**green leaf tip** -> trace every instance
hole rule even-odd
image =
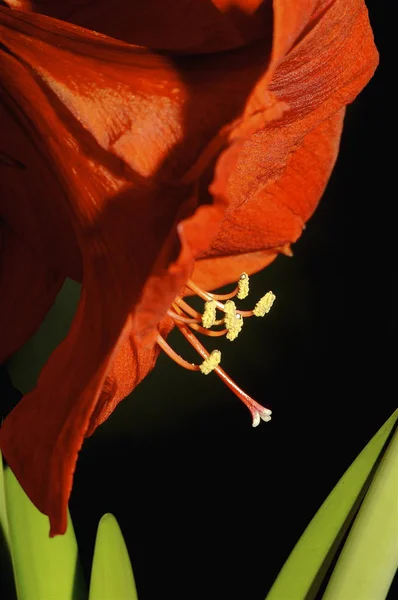
[[[72,523],[69,516],[68,529],[64,535],[50,538],[48,517],[44,515],[32,504],[15,477],[10,468],[6,467],[4,474],[6,504],[9,527],[10,544],[15,581],[18,600],[83,600],[87,598],[86,590],[78,558],[78,550]]]
[[[309,524],[292,551],[267,595],[265,600],[310,600],[315,597],[326,571],[338,549],[338,545],[349,526],[363,497],[364,488],[372,474],[373,470],[398,419],[398,408],[377,432],[347,470],[322,505]]]
[[[5,491],[4,472],[4,468],[2,454],[0,450],[0,524],[2,540],[8,549],[10,544],[9,535],[9,527],[7,514],[6,503]]]
[[[11,555],[11,545],[9,531],[9,526],[6,503],[3,461],[1,451],[0,452],[0,598],[10,600],[16,600],[16,594],[14,578]]]
[[[138,600],[132,567],[127,549],[122,532],[116,519],[111,513],[105,513],[99,521],[97,532],[91,574],[89,594],[89,600]]]
[[[398,429],[395,433],[384,454],[343,548],[326,589],[322,600],[350,600],[355,597],[365,600],[382,600],[386,598],[392,582],[398,568]]]

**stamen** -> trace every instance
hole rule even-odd
[[[186,284],[184,285],[196,293],[199,297],[206,301],[210,301],[214,299],[210,293],[203,290],[198,286],[191,280],[188,280]]]
[[[216,301],[216,305],[220,310],[224,310],[224,305],[218,300],[223,300],[231,298],[236,296],[238,288],[237,288],[232,292],[228,294],[220,295],[222,294],[214,294],[201,289],[200,287],[195,284],[190,280],[187,281],[186,286],[197,294],[201,298],[206,301],[212,301],[212,300]]]
[[[239,300],[246,298],[249,292],[249,278],[247,273],[242,273],[239,279],[238,284],[232,292],[224,294],[217,294],[212,292],[208,292],[202,289],[189,279],[185,286],[193,291],[200,297],[205,300],[213,300],[211,299],[222,301],[226,300],[231,299],[237,296]],[[222,309],[218,303],[218,308]]]
[[[226,335],[227,339],[231,341],[235,340],[239,334],[243,326],[243,319],[241,315],[237,314],[236,305],[232,300],[228,300],[225,304],[224,308],[225,312],[224,322],[228,332]]]
[[[252,311],[237,310],[235,303],[230,299],[235,296],[239,299],[245,298],[249,292],[249,278],[247,273],[242,273],[235,290],[229,294],[212,294],[203,290],[190,280],[185,285],[205,301],[203,315],[194,309],[179,296],[176,297],[168,314],[184,336],[197,351],[203,359],[202,364],[198,365],[185,360],[171,348],[160,334],[157,337],[157,342],[167,355],[184,368],[193,371],[199,371],[207,375],[214,370],[221,379],[250,410],[252,417],[252,424],[254,428],[259,424],[260,420],[267,421],[271,420],[271,411],[259,404],[241,389],[235,383],[220,366],[221,354],[220,350],[215,350],[210,353],[206,350],[193,333],[192,329],[202,334],[215,337],[225,335],[231,341],[237,337],[243,327],[243,317],[250,316],[263,316],[269,312],[275,300],[275,294],[269,292],[259,300]],[[217,308],[224,313],[224,318],[216,319]],[[225,328],[221,330],[210,329],[215,325],[225,324]],[[218,300],[226,300],[225,305]]]
[[[198,318],[193,318],[185,317],[171,310],[168,310],[167,313],[172,319],[177,320],[184,323],[191,324],[195,324],[199,322]]]
[[[237,298],[241,300],[241,299],[245,299],[248,296],[249,292],[249,276],[244,271],[240,276],[238,283],[238,289]]]
[[[158,333],[156,340],[158,344],[167,355],[178,364],[187,370],[198,371],[200,370],[200,365],[196,365],[192,363],[190,363],[184,359],[172,349],[163,337]]]
[[[269,312],[274,302],[276,297],[270,290],[269,292],[262,297],[257,303],[253,311],[253,314],[258,317],[262,317]]]
[[[265,316],[265,314],[269,312],[275,300],[276,296],[272,292],[268,292],[265,296],[258,301],[254,309],[255,310],[238,310],[237,313],[244,317],[250,317],[254,316],[261,317]]]
[[[258,403],[250,396],[240,388],[236,384],[221,367],[217,366],[214,370],[221,379],[250,410],[252,417],[252,426],[255,427],[259,424],[260,420],[267,422],[271,420],[272,411],[264,407]],[[203,358],[205,359],[210,355],[207,351],[187,326],[177,322],[176,325],[184,336]]]
[[[221,359],[221,352],[218,350],[213,350],[208,357],[206,357],[200,366],[200,370],[203,374],[207,375],[208,374],[217,368],[220,363]]]
[[[182,310],[176,303],[174,307],[176,312],[169,310],[168,313],[174,320],[179,322],[186,323],[193,329],[201,333],[210,337],[219,337],[223,336],[227,333],[227,329],[217,330],[213,330],[207,329],[199,325],[200,321],[199,319],[193,318],[192,319],[184,317],[184,314]],[[220,325],[224,323],[224,319],[214,321],[214,325]],[[187,304],[186,303],[182,301],[183,304]]]
[[[193,317],[197,318],[199,320],[196,322],[201,322],[201,317],[202,317],[201,313],[200,313],[195,310],[181,298],[177,296],[174,302],[174,305],[176,305],[189,314]],[[173,307],[176,308],[176,306]]]
[[[221,337],[227,334],[228,329],[216,330],[206,329],[198,324],[196,323],[191,323],[193,324],[189,324],[190,328],[200,333],[209,337]],[[179,321],[183,322],[182,320]]]
[[[210,300],[205,302],[203,315],[202,316],[202,324],[204,328],[209,329],[215,324],[216,318],[216,304],[215,300]]]

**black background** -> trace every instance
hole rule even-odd
[[[83,447],[78,464],[70,506],[84,566],[89,573],[97,523],[103,513],[112,512],[118,520],[130,552],[140,600],[153,600],[158,598],[263,600],[288,555],[316,510],[358,453],[396,407],[394,344],[397,329],[394,302],[394,171],[387,140],[392,135],[387,95],[386,8],[381,2],[367,2],[381,61],[375,76],[348,111],[338,162],[323,199],[295,248],[293,258],[282,257],[253,280],[253,299],[272,288],[278,299],[267,319],[248,321],[238,341],[223,344],[223,364],[245,390],[274,411],[272,422],[252,430],[248,411],[214,375],[205,378],[182,370],[163,355],[154,371]],[[184,354],[189,351],[175,334],[170,343]]]
[[[88,582],[98,519],[106,512],[113,513],[121,526],[130,554],[140,600],[171,598],[175,600],[263,600],[286,558],[317,509],[361,449],[396,408],[394,344],[397,331],[394,280],[394,205],[395,199],[392,128],[387,86],[389,79],[385,3],[367,2],[381,61],[376,74],[348,111],[338,161],[323,199],[294,250],[294,258],[282,257],[252,280],[253,300],[272,288],[278,300],[265,320],[249,320],[236,343],[222,342],[223,366],[248,393],[273,410],[273,420],[252,430],[249,412],[214,374],[206,378],[183,370],[163,355],[154,371],[82,447],[69,506]],[[178,334],[171,334],[170,343],[184,355],[191,356]]]

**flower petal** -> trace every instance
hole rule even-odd
[[[272,19],[271,4],[270,0],[196,0],[174,0],[170,2],[155,0],[138,1],[126,0],[99,0],[88,2],[84,0],[71,0],[67,3],[62,0],[43,0],[39,3],[29,0],[5,0],[10,7],[20,10],[37,12],[81,26],[133,44],[145,46],[158,51],[194,53],[213,52],[240,47],[265,36],[270,30]]]
[[[91,416],[89,425],[86,432],[86,437],[91,436],[95,429],[103,422],[107,419],[121,401],[126,398],[149,373],[154,367],[160,352],[160,348],[158,345],[152,346],[146,346],[142,344],[142,340],[138,338],[133,333],[124,340],[120,347],[108,373],[100,396],[94,411]],[[174,325],[172,320],[166,317],[159,325],[159,332],[165,339]]]
[[[130,168],[144,177],[154,176],[176,183],[195,162],[206,147],[225,125],[239,116],[254,84],[267,68],[271,44],[264,41],[236,51],[208,56],[167,57],[105,37],[41,15],[11,11],[0,7],[1,42],[13,53],[27,64],[41,83],[65,109],[71,113],[82,127],[92,135],[101,148],[117,156]]]
[[[85,435],[101,420],[119,392],[101,394],[107,376],[118,375],[118,352],[132,341],[139,346],[142,372],[149,372],[156,357],[151,335],[192,271],[194,258],[236,254],[237,235],[227,245],[222,235],[235,221],[243,204],[264,207],[263,189],[282,175],[290,158],[303,145],[303,139],[352,99],[371,74],[374,52],[362,18],[363,53],[350,69],[345,56],[352,39],[359,45],[354,23],[361,5],[353,0],[344,14],[341,1],[334,21],[329,19],[315,42],[310,40],[322,20],[307,31],[303,18],[289,20],[276,47],[272,64],[278,66],[272,94],[266,94],[269,47],[262,41],[235,52],[218,55],[169,59],[39,15],[0,9],[0,39],[9,51],[1,54],[0,71],[8,100],[25,130],[54,171],[62,192],[55,196],[62,224],[68,214],[71,243],[76,240],[82,260],[83,286],[78,312],[67,337],[50,358],[34,391],[27,395],[7,418],[0,432],[0,442],[6,457],[31,499],[51,519],[51,535],[65,531],[66,509],[77,455]],[[277,220],[268,227],[268,240],[258,236],[256,245],[244,251],[260,253],[300,233],[303,221],[313,209],[296,202],[298,214],[282,205],[282,195],[276,200],[277,210],[267,201],[268,214]],[[215,159],[228,135],[229,145],[217,163],[216,176],[211,188],[216,197],[215,205],[201,206],[191,218],[198,199],[205,201],[199,179],[209,177],[206,168]],[[291,53],[290,71],[284,72],[283,48],[291,48],[298,34],[305,36]],[[331,69],[312,56],[326,42]],[[209,244],[223,217],[224,221],[209,251]],[[347,75],[354,82],[349,90]],[[131,381],[139,381],[140,371]],[[280,124],[270,122],[278,116]]]
[[[60,209],[55,200],[60,191],[54,177],[28,138],[23,134],[4,104],[0,102],[0,130],[2,134],[0,140],[0,255],[1,259],[0,280],[1,313],[0,320],[0,364],[29,339],[39,326],[53,302],[66,275],[77,276],[81,270],[80,255],[74,242],[73,232],[68,225],[67,218],[63,220]],[[48,203],[46,196],[52,198],[54,202]]]
[[[64,278],[59,274],[49,269],[31,249],[26,245],[22,239],[5,225],[0,223],[0,294],[1,302],[0,325],[0,365],[4,362],[30,338],[40,325],[43,319],[52,305],[62,285]]]
[[[230,136],[230,146],[221,154],[216,166],[215,177],[210,189],[215,198],[215,203],[227,207],[219,229],[206,251],[200,246],[196,259],[207,259],[204,264],[198,264],[194,275],[208,289],[236,279],[236,269],[232,269],[230,279],[227,274],[214,276],[215,264],[211,265],[209,259],[222,260],[225,266],[232,263],[225,258],[243,253],[250,256],[250,262],[244,270],[252,272],[268,264],[270,251],[277,251],[298,239],[306,222],[313,212],[322,194],[336,157],[341,130],[341,109],[355,98],[373,74],[378,61],[365,6],[360,0],[337,0],[326,10],[279,65],[270,86],[276,105],[284,105],[279,120],[268,121],[270,107],[265,103],[262,109],[237,123]],[[201,225],[197,221],[201,216],[199,212],[185,224],[185,236],[194,238]],[[205,275],[205,265],[213,275]],[[248,101],[247,107],[253,102],[253,94]],[[242,257],[237,260],[242,265]]]
[[[28,262],[39,262],[50,271],[60,273],[75,279],[81,277],[81,259],[75,235],[68,214],[61,199],[64,194],[57,179],[32,138],[28,136],[18,122],[25,118],[16,102],[8,102],[4,89],[0,96],[0,215],[6,229],[17,235],[20,241],[27,246],[25,254],[31,253],[32,257]]]
[[[286,253],[290,244],[298,239],[301,234],[305,222],[313,212],[322,195],[336,161],[344,116],[344,108],[305,136],[300,145],[290,157],[285,170],[280,177],[263,188],[246,203],[241,204],[234,212],[233,217],[227,217],[219,234],[213,243],[210,257],[196,261],[193,278],[202,288],[210,290],[237,280],[243,271],[251,274],[261,270],[276,258],[279,253]]]
[[[66,510],[77,455],[102,389],[104,381],[119,347],[131,332],[142,335],[156,326],[192,269],[192,258],[187,255],[177,262],[178,242],[174,224],[182,205],[189,196],[188,186],[170,187],[164,202],[159,202],[158,190],[124,167],[116,157],[101,151],[25,62],[12,54],[17,48],[13,45],[12,50],[1,54],[0,69],[7,102],[17,111],[22,126],[42,154],[46,157],[62,187],[63,192],[51,198],[63,216],[67,213],[80,249],[83,266],[82,294],[77,313],[67,337],[51,356],[41,375],[36,389],[26,395],[6,419],[0,431],[0,445],[12,469],[37,507],[51,517],[51,534],[62,533],[66,526]],[[3,43],[22,42],[4,26],[0,31]],[[135,305],[135,318],[129,316]],[[0,16],[9,17],[1,8]]]
[[[322,194],[334,165],[337,155],[344,115],[344,109],[323,123],[305,137],[302,144],[291,157],[285,171],[279,180],[270,185],[257,199],[258,204],[249,208],[255,213],[253,219],[247,218],[244,209],[237,217],[236,225],[242,224],[237,235],[242,240],[250,240],[255,237],[260,247],[264,230],[264,222],[267,222],[269,214],[264,216],[264,221],[258,217],[262,214],[263,207],[269,205],[272,217],[272,210],[286,216],[286,221],[292,221],[292,237],[300,235],[302,230],[302,219],[298,217],[298,226],[293,215],[287,207],[299,207],[304,219],[312,213]],[[124,344],[113,364],[94,414],[90,428],[86,435],[91,435],[96,427],[108,417],[120,401],[127,396],[150,371],[153,367],[158,353],[156,349],[143,349],[132,335]],[[275,259],[279,252],[287,251],[282,246],[277,248],[271,242],[271,249],[267,251],[240,253],[230,256],[219,256],[196,261],[193,276],[194,281],[204,289],[214,289],[232,281],[237,281],[242,272],[254,273],[262,269]],[[209,227],[208,221],[201,221],[201,228]],[[162,333],[165,338],[168,334],[167,323]],[[199,218],[197,213],[191,218],[198,222]],[[279,222],[275,217],[269,219],[271,223]],[[203,214],[208,218],[209,210]],[[310,180],[306,175],[311,172]],[[184,222],[180,227],[184,230]]]
[[[0,38],[7,51],[1,50],[0,68],[5,101],[14,118],[18,139],[32,140],[27,153],[28,175],[16,189],[22,214],[33,218],[35,193],[30,197],[29,174],[39,182],[48,164],[55,180],[44,206],[53,206],[50,223],[69,232],[63,238],[68,250],[76,244],[82,271],[82,293],[77,314],[67,337],[50,358],[42,372],[36,389],[26,395],[6,420],[0,432],[0,444],[11,467],[35,505],[51,518],[51,535],[65,531],[66,510],[77,455],[84,437],[111,405],[103,388],[119,350],[130,340],[140,344],[138,371],[145,374],[155,361],[154,338],[159,323],[192,271],[193,257],[189,246],[176,231],[180,220],[195,209],[194,183],[179,180],[226,121],[240,111],[252,83],[266,63],[264,50],[243,52],[228,68],[231,57],[203,58],[202,62],[174,62],[146,51],[40,16],[0,8]],[[47,240],[46,223],[39,220],[39,225],[21,227],[29,243],[42,247],[40,233]],[[5,199],[6,218],[19,228],[18,211],[13,211],[10,192]],[[46,261],[57,241],[49,240],[44,253]],[[23,151],[23,140],[16,150]]]

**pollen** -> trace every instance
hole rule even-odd
[[[248,296],[249,292],[249,277],[247,273],[243,272],[240,276],[239,280],[238,281],[238,287],[237,298],[241,300],[241,299],[245,299]]]
[[[216,308],[217,304],[215,300],[212,300],[205,302],[203,315],[202,316],[202,324],[206,329],[210,329],[214,324],[216,320]]]
[[[252,313],[257,317],[262,317],[270,311],[274,302],[276,297],[271,290],[258,301]]]
[[[231,341],[235,340],[238,336],[243,326],[243,319],[241,315],[237,313],[236,306],[234,302],[229,299],[225,304],[224,308],[225,312],[224,322],[227,330],[226,338]]]
[[[206,375],[210,373],[215,369],[217,368],[220,363],[221,359],[221,352],[218,350],[213,350],[210,354],[202,363],[199,368],[202,373]]]

